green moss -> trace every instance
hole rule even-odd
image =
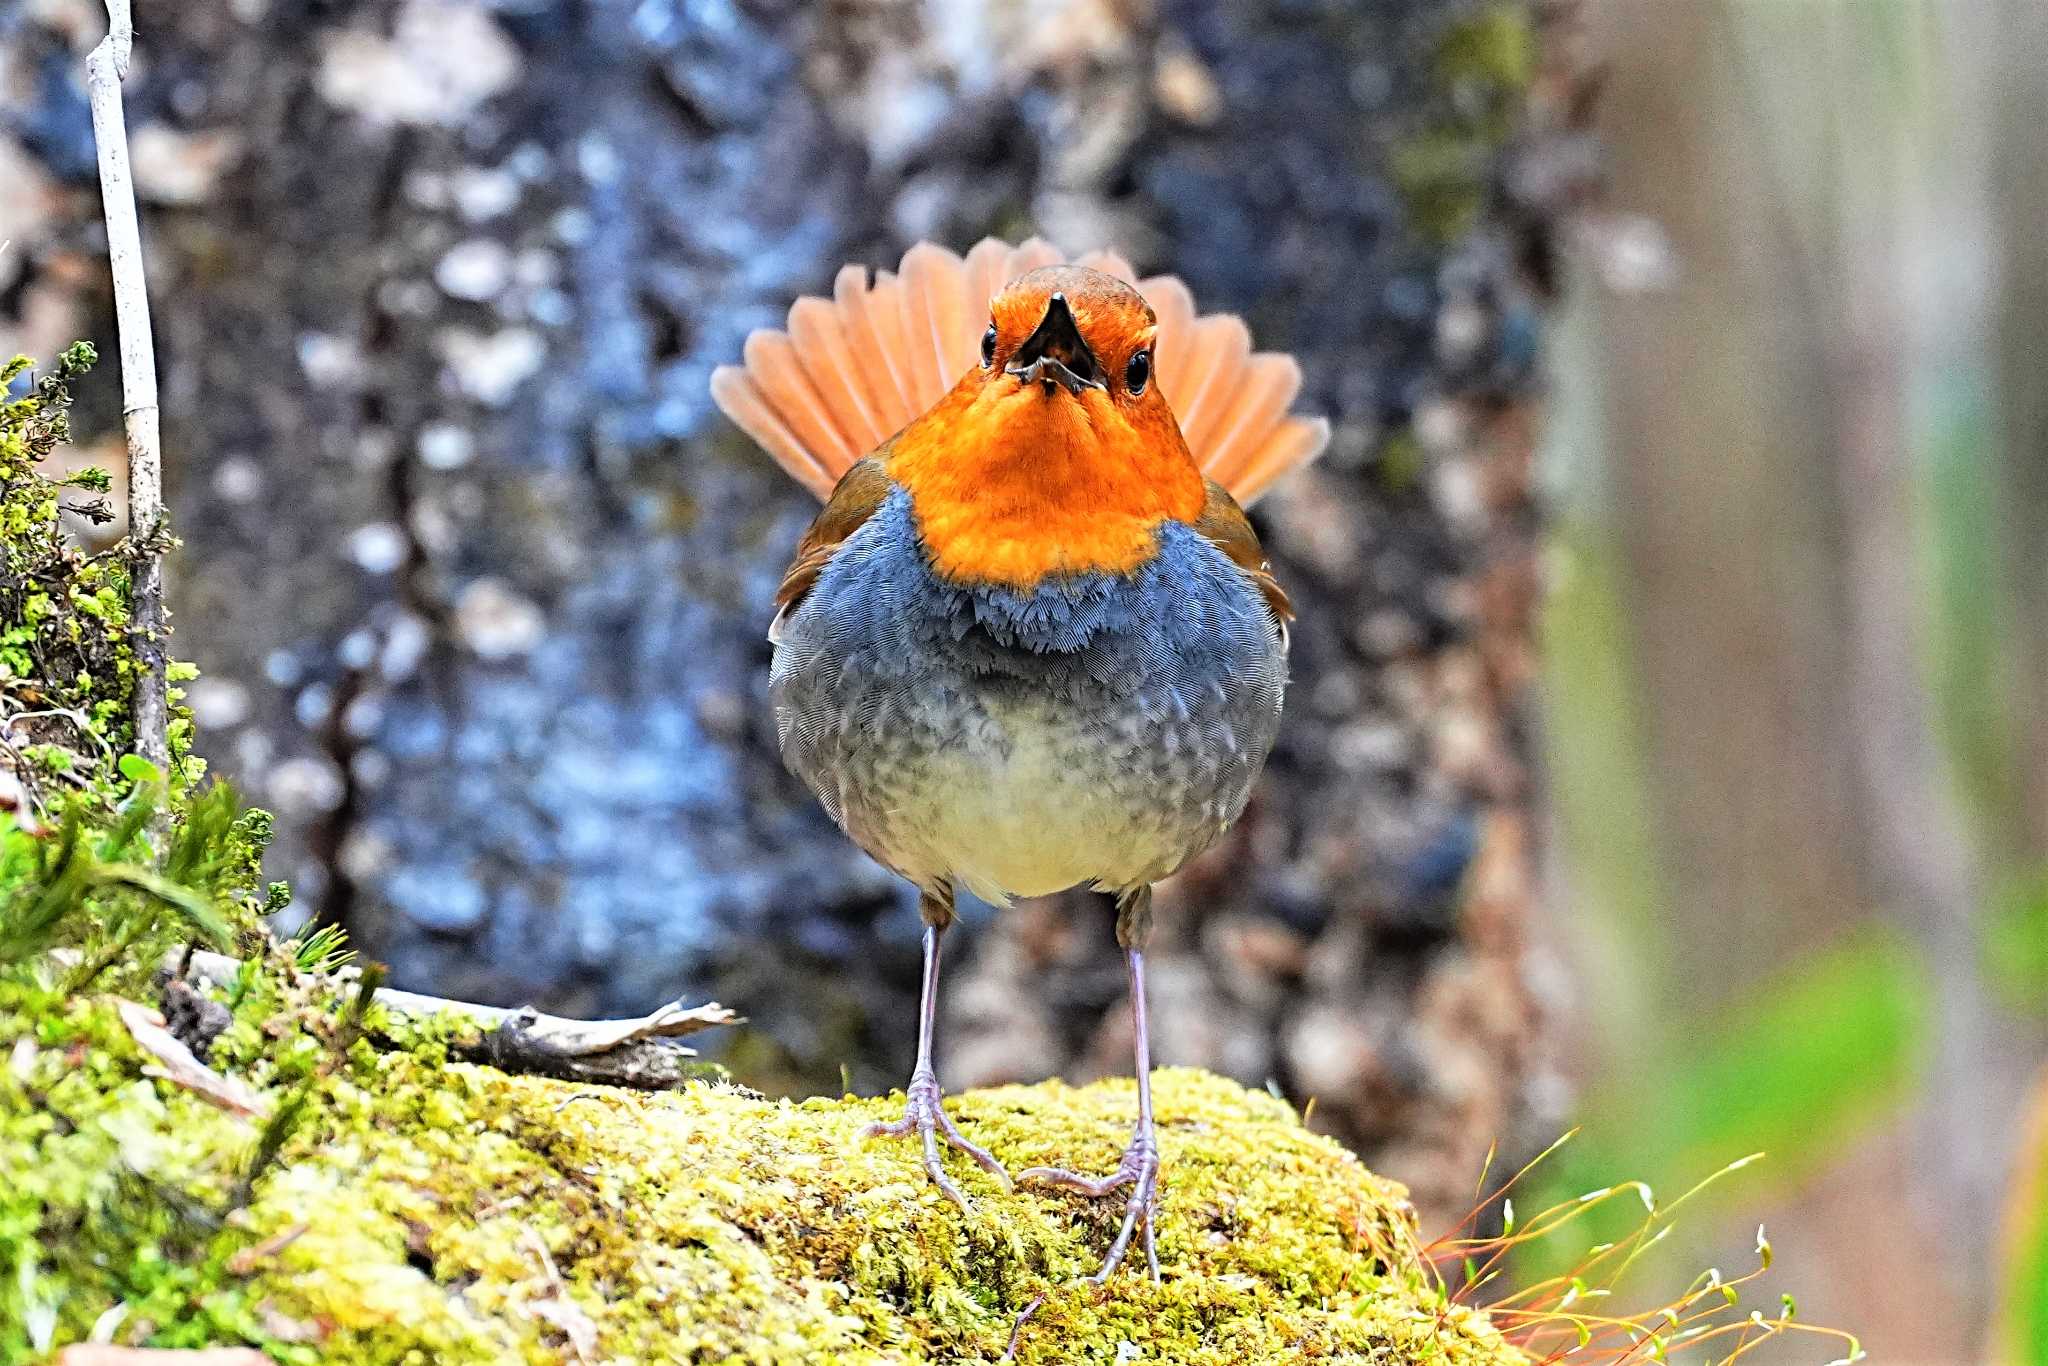
[[[74,390],[97,360],[91,345],[78,343],[17,397],[4,397],[24,385],[31,363],[21,356],[0,366],[0,714],[9,717],[15,751],[35,753],[34,762],[11,764],[41,815],[52,820],[65,807],[82,801],[105,815],[127,795],[130,785],[115,768],[116,757],[133,750],[132,694],[142,668],[130,635],[131,543],[90,555],[65,534],[60,510],[97,523],[109,520],[107,473],[90,468],[60,479],[47,478],[40,466],[69,436],[68,415]],[[191,724],[180,690],[173,689],[170,728],[173,771],[163,776],[177,794],[199,782],[205,764],[190,752]],[[173,664],[173,681],[187,681],[196,674],[189,666]],[[167,550],[173,543],[166,536],[154,549]]]
[[[130,542],[89,555],[66,534],[59,511],[105,521],[104,499],[110,481],[102,471],[86,470],[57,481],[42,473],[43,464],[68,437],[72,393],[96,361],[92,347],[80,342],[30,385],[25,357],[0,365],[0,724],[0,775],[9,796],[26,802],[26,819],[0,827],[0,964],[55,945],[79,950],[98,986],[131,990],[156,951],[198,927],[211,937],[254,935],[260,916],[285,904],[282,887],[259,888],[260,857],[270,838],[270,817],[261,811],[240,812],[228,791],[203,787],[204,763],[190,752],[191,723],[178,688],[171,693],[169,774],[134,754],[130,706],[140,665],[130,634]],[[55,827],[48,842],[30,842],[17,826]],[[174,661],[171,681],[188,682],[198,671]],[[168,803],[170,820],[154,830],[149,817]]]
[[[335,1054],[340,1002],[310,979],[294,983],[280,953],[245,996],[213,1059],[280,1100],[297,1090],[311,1098],[279,1157],[239,1209],[231,1201],[260,1128],[141,1075],[142,1060],[103,1002],[41,1007],[0,985],[0,1054],[15,1059],[0,1087],[0,1158],[29,1177],[0,1200],[0,1241],[43,1250],[0,1280],[1,1323],[44,1315],[55,1342],[76,1339],[116,1303],[129,1306],[120,1337],[155,1345],[250,1342],[287,1361],[561,1362],[569,1324],[589,1323],[595,1361],[977,1362],[1000,1357],[1014,1317],[1040,1291],[1054,1291],[1023,1337],[1022,1362],[1288,1362],[1520,1361],[1478,1314],[1441,1304],[1417,1258],[1404,1195],[1270,1097],[1196,1071],[1162,1071],[1157,1086],[1168,1182],[1159,1238],[1164,1284],[1125,1273],[1103,1289],[1073,1283],[1096,1266],[1121,1214],[1118,1202],[1000,1191],[977,1172],[960,1172],[976,1204],[965,1217],[929,1185],[909,1145],[862,1140],[861,1126],[898,1111],[901,1099],[788,1102],[710,1083],[660,1095],[577,1087],[450,1061],[428,1036],[392,1052],[358,1041]],[[971,1093],[952,1102],[961,1124],[1011,1164],[1114,1165],[1135,1103],[1128,1082],[1073,1089],[1054,1083]],[[0,1361],[29,1360],[24,1336],[0,1330]],[[401,1035],[404,1027],[373,1007],[370,1032]]]

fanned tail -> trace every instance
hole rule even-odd
[[[741,366],[720,366],[710,387],[716,404],[788,473],[824,500],[845,470],[939,400],[977,360],[989,301],[1006,283],[1034,269],[1067,261],[1057,248],[1037,237],[1015,245],[987,237],[962,256],[924,241],[907,251],[896,272],[882,271],[870,282],[861,266],[846,266],[835,279],[833,299],[802,297],[790,309],[787,331],[761,330],[749,336]],[[1288,414],[1302,381],[1298,363],[1282,353],[1253,353],[1247,327],[1232,314],[1199,315],[1189,289],[1175,276],[1138,277],[1128,261],[1112,252],[1093,252],[1075,261],[1132,283],[1158,316],[1157,381],[1200,468],[1247,505],[1282,476],[1314,459],[1329,441],[1328,421]]]

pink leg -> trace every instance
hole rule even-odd
[[[1097,1199],[1127,1185],[1132,1187],[1122,1226],[1094,1280],[1098,1284],[1105,1282],[1122,1261],[1135,1234],[1142,1230],[1144,1248],[1152,1280],[1160,1280],[1153,1221],[1159,1202],[1160,1153],[1154,1120],[1150,1082],[1149,1036],[1141,945],[1150,927],[1150,887],[1119,897],[1118,936],[1125,946],[1134,1016],[1135,1068],[1138,1087],[1138,1118],[1132,1137],[1116,1169],[1103,1177],[1091,1177],[1060,1168],[1036,1167],[1018,1173],[1019,1183],[1063,1186]]]
[[[1008,1190],[1011,1180],[1000,1162],[989,1152],[966,1138],[946,1113],[931,1060],[940,956],[940,934],[952,918],[950,891],[940,900],[928,892],[922,907],[926,920],[918,1047],[915,1067],[907,1089],[906,1113],[900,1121],[873,1123],[864,1132],[864,1138],[920,1136],[923,1148],[923,1164],[932,1181],[963,1210],[970,1208],[966,1197],[942,1169],[938,1138],[968,1155]]]

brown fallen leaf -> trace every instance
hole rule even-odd
[[[266,1104],[237,1079],[219,1074],[199,1061],[164,1025],[163,1018],[153,1010],[134,1002],[116,997],[115,1005],[122,1021],[139,1046],[163,1065],[159,1067],[144,1066],[144,1075],[168,1080],[231,1112],[253,1118],[266,1118],[269,1112]]]
[[[288,1227],[252,1246],[239,1250],[227,1260],[226,1269],[232,1276],[247,1276],[260,1264],[276,1254],[306,1232],[310,1226],[303,1221]]]

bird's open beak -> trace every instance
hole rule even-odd
[[[1048,395],[1056,384],[1077,396],[1084,387],[1106,388],[1103,370],[1081,334],[1072,312],[1062,293],[1053,293],[1040,325],[1022,344],[1006,368],[1007,373],[1018,378],[1024,386],[1042,382]]]

